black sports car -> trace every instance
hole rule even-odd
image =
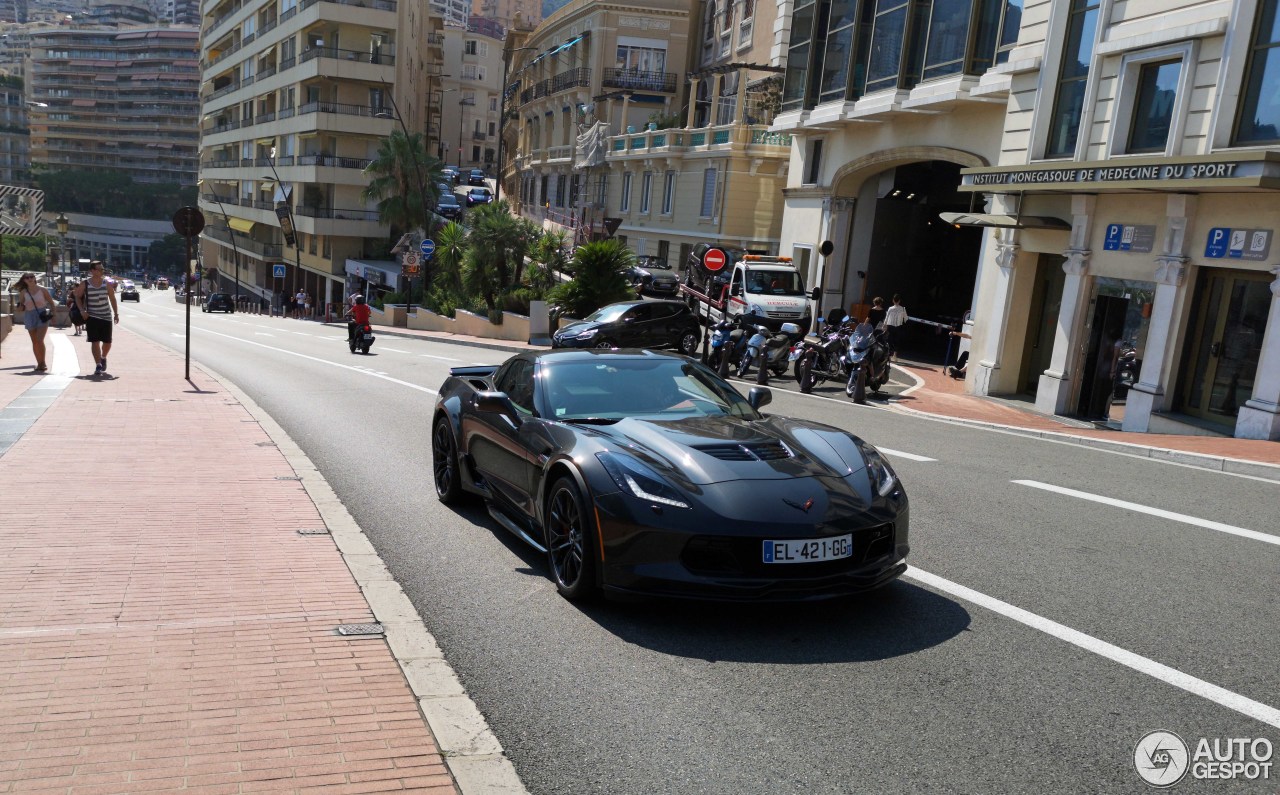
[[[893,470],[873,447],[844,430],[814,422],[760,414],[772,396],[766,387],[753,387],[746,399],[702,364],[679,355],[648,351],[559,350],[519,353],[499,366],[455,367],[439,392],[432,421],[433,474],[440,501],[453,504],[467,493],[482,496],[496,521],[548,556],[550,574],[563,596],[580,599],[596,591],[734,600],[796,600],[843,595],[882,586],[903,573],[908,549],[908,499]]]

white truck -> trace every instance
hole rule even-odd
[[[701,317],[709,316],[712,323],[725,319],[734,320],[740,318],[778,331],[783,323],[794,323],[807,332],[811,325],[811,296],[806,292],[802,275],[794,267],[790,258],[763,254],[755,254],[739,249],[699,244],[691,251],[681,292],[686,296],[691,308]],[[709,251],[713,267],[718,260],[724,263],[719,269],[708,268],[706,262]]]

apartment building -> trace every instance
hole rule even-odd
[[[468,30],[448,28],[444,31],[444,62],[449,65],[450,74],[440,80],[440,126],[437,154],[444,163],[464,169],[479,168],[492,171],[496,158],[500,96],[499,89],[502,77],[502,40],[474,27]]]
[[[471,12],[471,3],[466,0],[429,0],[429,5],[431,12],[442,17],[445,27],[460,28],[465,28]]]
[[[206,5],[204,29],[200,206],[211,220],[201,239],[205,271],[215,270],[224,288],[239,284],[242,292],[270,298],[305,290],[320,304],[338,302],[356,280],[389,290],[402,287],[400,269],[389,255],[391,230],[381,223],[375,204],[360,198],[369,181],[363,170],[375,158],[379,143],[397,129],[419,134],[429,127],[427,98],[436,89],[443,52],[442,20],[425,6],[399,0],[224,0]],[[291,225],[297,234],[290,245],[281,227]]]
[[[21,78],[0,77],[0,185],[30,186],[30,136],[27,113],[27,101]]]
[[[472,15],[497,21],[506,29],[532,30],[542,19],[542,0],[473,0],[471,11]]]
[[[195,184],[197,168],[199,103],[198,31],[174,27],[147,27],[116,30],[45,30],[31,34],[30,65],[27,71],[32,162],[52,168],[124,173],[137,182]]]
[[[970,222],[989,227],[975,305],[970,390],[985,394],[1027,393],[1044,412],[1077,416],[1127,430],[1280,440],[1280,249],[1273,241],[1280,225],[1280,18],[1277,0],[1169,0],[1155,5],[1099,0],[1026,0],[1017,46],[1009,57],[1010,99],[1003,115],[1001,145],[988,162],[963,170],[963,189],[983,199]],[[1116,383],[1119,361],[1139,370],[1133,385]]]

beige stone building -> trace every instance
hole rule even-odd
[[[500,98],[499,89],[502,77],[502,40],[475,29],[447,28],[444,33],[444,59],[448,75],[440,80],[440,123],[437,154],[444,163],[464,169],[481,168],[492,173],[496,160],[497,138]]]
[[[976,299],[969,389],[984,394],[1031,394],[1044,412],[1077,416],[1127,430],[1280,439],[1280,249],[1274,242],[1280,227],[1280,83],[1276,75],[1280,54],[1277,0],[1233,3],[1181,0],[1146,5],[1105,0],[1027,0],[1011,71],[1012,82],[999,153],[990,165],[964,170],[964,189],[984,198],[987,209],[971,221],[989,226]]]
[[[508,29],[532,30],[542,19],[542,0],[473,0],[471,14],[497,21]]]
[[[388,231],[373,204],[359,197],[369,181],[363,170],[375,156],[380,141],[402,126],[412,133],[426,130],[429,92],[438,85],[443,41],[441,20],[422,5],[398,0],[226,0],[206,5],[203,33],[201,207],[209,221],[200,246],[205,268],[218,270],[224,289],[239,284],[241,292],[268,297],[306,290],[318,304],[340,300],[354,279],[364,279],[387,288],[399,287],[399,269],[388,256]],[[284,241],[281,213],[296,227],[296,246]]]

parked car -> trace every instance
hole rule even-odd
[[[487,187],[474,186],[469,188],[465,194],[466,206],[469,207],[481,204],[490,204],[493,200],[493,192]]]
[[[470,170],[468,177],[468,184],[474,186],[487,186],[488,184],[485,172],[482,169],[474,168]]]
[[[456,196],[451,193],[442,193],[437,203],[437,207],[436,211],[438,215],[451,220],[457,220],[461,219],[463,213],[463,209]]]
[[[140,301],[140,294],[134,282],[130,280],[126,280],[122,282],[119,299],[122,301],[127,300],[131,300],[136,302]]]
[[[234,313],[235,307],[231,295],[224,293],[210,293],[206,298],[202,307],[203,312],[223,311],[229,313]]]
[[[674,348],[684,355],[695,355],[702,336],[697,320],[684,302],[665,301],[630,301],[611,304],[601,308],[583,320],[569,325],[557,331],[552,339],[552,348]]]
[[[674,297],[678,294],[679,278],[675,272],[662,266],[661,261],[656,258],[638,258],[637,263],[627,269],[627,278],[636,290],[638,295],[650,294],[660,296]]]
[[[445,180],[447,180],[450,185],[454,185],[458,184],[460,176],[459,170],[455,167],[451,166],[445,166],[441,169],[441,173]]]
[[[851,594],[884,586],[905,572],[910,547],[908,498],[894,470],[877,449],[845,429],[809,420],[760,413],[772,398],[768,387],[752,386],[745,397],[703,364],[667,352],[561,351],[520,352],[500,365],[454,367],[439,390],[431,425],[432,477],[439,501],[457,505],[469,494],[483,500],[498,524],[546,556],[548,574],[561,596],[575,601],[603,592],[746,601],[795,601]]]

